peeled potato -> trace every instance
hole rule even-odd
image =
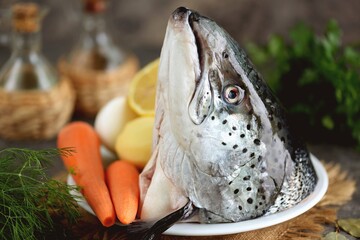
[[[99,136],[102,142],[109,150],[114,151],[115,149],[115,145],[116,139],[119,134],[123,129],[126,123],[138,116],[128,105],[126,97],[122,96],[113,99],[106,104],[99,112],[96,117],[94,125],[95,129]]]
[[[116,140],[115,148],[116,152],[120,158],[124,160],[132,163],[141,169],[144,167],[150,158],[151,154],[152,140],[152,136],[154,121],[154,117],[140,117],[128,122],[123,129],[119,135]]]

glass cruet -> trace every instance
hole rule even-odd
[[[65,77],[58,74],[42,53],[41,48],[41,23],[46,10],[35,3],[30,3],[16,3],[12,8],[12,15],[11,19],[12,29],[12,49],[10,57],[3,67],[0,72],[0,137],[4,139],[20,140],[27,139],[49,139],[54,137],[58,132],[70,119],[73,112],[75,100],[75,92],[70,81]]]
[[[139,62],[136,56],[127,49],[123,48],[119,43],[114,40],[113,32],[108,27],[108,18],[106,10],[107,0],[82,0],[82,25],[78,40],[70,52],[65,57],[60,59],[59,64],[59,70],[71,80],[75,88],[77,96],[76,101],[76,110],[80,113],[92,117],[109,101],[114,97],[126,95],[130,84],[130,81],[137,71],[139,66]]]
[[[42,54],[41,49],[41,21],[46,12],[45,8],[41,10],[35,3],[24,3],[14,5],[12,13],[12,50],[10,58],[4,65],[0,72],[0,86],[3,90],[8,91],[39,90],[48,90],[54,87],[58,82],[58,77],[55,70]]]
[[[77,43],[75,45],[72,51],[69,55],[69,61],[75,66],[92,69],[94,70],[105,71],[113,69],[119,66],[125,60],[127,53],[116,44],[115,44],[111,35],[107,28],[104,11],[105,11],[106,2],[101,0],[93,1],[95,0],[86,0],[84,3],[82,23],[82,32]]]

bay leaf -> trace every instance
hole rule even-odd
[[[337,232],[331,232],[327,234],[326,234],[324,238],[322,239],[327,240],[347,240],[347,238],[346,237],[342,235]]]
[[[339,219],[337,222],[340,228],[342,229],[351,235],[357,238],[360,238],[360,218],[354,219],[356,218],[350,218],[348,219]]]

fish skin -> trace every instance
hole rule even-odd
[[[211,20],[185,8],[179,8],[170,16],[160,59],[156,105],[156,114],[153,139],[153,156],[141,174],[140,179],[142,212],[141,218],[160,218],[186,204],[188,198],[199,211],[192,220],[204,223],[227,222],[237,222],[284,210],[295,205],[311,193],[315,188],[317,177],[311,162],[309,153],[303,144],[291,135],[285,111],[266,83],[255,69],[246,54],[224,29]],[[160,190],[162,195],[156,195]],[[160,214],[156,209],[161,209]]]

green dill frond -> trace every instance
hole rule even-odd
[[[66,218],[68,222],[74,222],[80,216],[75,198],[68,192],[77,189],[73,186],[69,186],[65,183],[51,179],[46,175],[46,168],[54,157],[61,155],[68,155],[72,154],[73,150],[69,148],[65,149],[56,149],[34,150],[14,148],[0,150],[0,239],[22,240],[23,239],[37,239],[41,238],[41,233],[49,231],[53,228],[53,223],[52,216],[55,214],[60,214]]]

